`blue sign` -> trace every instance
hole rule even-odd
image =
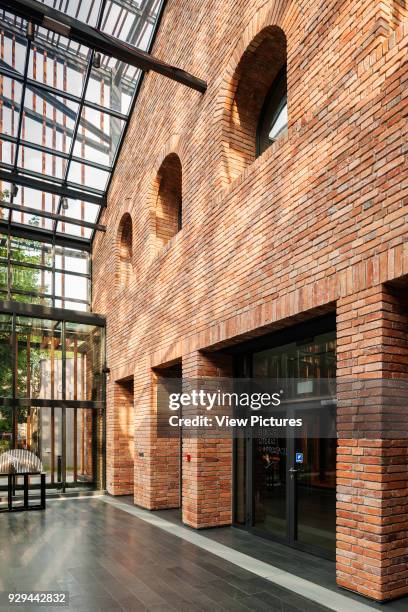
[[[303,463],[304,459],[304,457],[303,453],[298,452],[297,454],[296,452],[296,463]]]

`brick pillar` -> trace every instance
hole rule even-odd
[[[184,523],[195,528],[201,528],[228,525],[232,523],[232,458],[233,448],[231,439],[202,437],[203,438],[185,438],[183,439],[182,494],[182,515]],[[228,355],[214,354],[204,354],[200,352],[194,352],[183,357],[183,382],[206,377],[232,377],[231,359]],[[187,462],[185,458],[188,453],[191,457],[191,461]]]
[[[164,437],[158,437],[157,418],[157,384],[160,377],[166,378],[165,372],[153,372],[147,360],[145,362],[140,362],[134,378],[134,448],[135,452],[134,467],[134,503],[150,510],[166,509],[179,507],[179,468],[180,448],[179,439]]]
[[[393,436],[382,433],[387,426],[387,413],[402,414],[394,399],[387,396],[387,386],[383,379],[407,378],[408,374],[408,309],[401,293],[381,285],[338,301],[337,317],[338,355],[338,424],[339,438],[337,473],[337,581],[339,585],[380,601],[390,599],[408,593],[408,550],[407,439],[389,439]],[[352,390],[350,380],[363,379],[379,379],[364,398],[364,392]],[[356,427],[364,434],[355,435]]]
[[[152,446],[155,450],[152,454],[151,465],[152,507],[156,509],[180,508],[180,438],[157,437],[157,387],[161,384],[161,393],[166,389],[164,394],[167,400],[168,394],[181,390],[181,367],[178,375],[174,376],[167,368],[153,372],[153,411],[152,416],[154,421],[151,434]],[[169,386],[165,383],[170,383]]]
[[[133,494],[134,468],[134,403],[133,378],[115,381],[113,384],[113,405],[109,415],[107,426],[109,433],[108,438],[109,458],[107,474],[107,487],[109,492],[113,495]]]

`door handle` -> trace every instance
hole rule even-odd
[[[294,479],[295,475],[299,470],[295,468],[290,468],[289,471],[291,480],[292,479]]]

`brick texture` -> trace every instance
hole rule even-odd
[[[408,315],[406,291],[381,286],[364,291],[350,299],[339,299],[337,313],[338,357],[338,423],[339,439],[337,470],[337,572],[338,584],[379,600],[387,600],[407,593],[408,577],[407,551],[408,541],[408,441],[395,439],[387,435],[388,421],[394,421],[401,411],[394,395],[387,398],[388,389],[383,379],[408,378]],[[350,393],[350,381],[362,378],[370,381],[370,392],[378,395],[378,403],[371,400],[366,407],[363,393]],[[351,423],[370,430],[348,438]],[[406,391],[401,409],[406,409]],[[374,379],[378,379],[378,387],[371,386]]]
[[[126,376],[134,376],[135,502],[150,509],[174,503],[178,476],[172,468],[160,469],[165,450],[155,439],[154,368],[182,359],[184,371],[202,371],[203,365],[193,360],[211,351],[338,308],[340,335],[347,305],[370,303],[385,284],[408,275],[408,245],[406,239],[407,187],[401,179],[406,171],[407,100],[406,48],[408,35],[406,2],[394,0],[337,0],[331,3],[314,0],[221,0],[169,0],[154,47],[154,54],[208,81],[204,96],[154,73],[146,75],[119,159],[103,218],[108,230],[95,238],[93,257],[93,309],[107,315],[107,355],[112,374],[108,389],[108,478],[113,492],[121,490],[115,476],[118,428],[114,405],[114,382]],[[231,520],[231,493],[227,486],[230,448],[199,448],[191,464],[183,464],[184,520],[194,526],[223,524]],[[363,536],[361,550],[339,555],[339,582],[380,599],[403,592],[407,584],[403,561],[396,547],[391,547],[396,560],[387,578],[385,490],[385,463],[380,464],[380,486],[376,561],[367,561],[369,537]],[[287,135],[254,160],[253,123],[238,111],[259,108],[264,89],[281,62],[286,42],[289,126]],[[178,156],[182,170],[183,230],[157,244],[157,221],[161,168],[168,155]],[[339,376],[381,373],[385,359],[379,341],[373,362],[364,351],[371,332],[363,323],[350,345],[340,337]],[[120,254],[118,231],[125,212],[132,216],[132,275],[127,286],[116,282]],[[351,565],[349,554],[356,554],[355,563],[367,564],[360,581],[350,576],[361,570]],[[221,476],[218,462],[204,461],[207,454],[225,459],[225,481]],[[369,504],[355,504],[363,525],[369,524],[363,506],[376,508],[369,497]],[[250,66],[266,67],[256,84]],[[209,500],[204,499],[205,477],[211,480]],[[368,447],[351,456],[370,456]],[[395,480],[395,503],[401,487]],[[384,443],[380,450],[381,462],[386,455]],[[375,310],[384,311],[380,297]],[[404,446],[397,451],[403,462]]]
[[[183,445],[182,518],[187,525],[197,528],[220,526],[231,524],[232,518],[232,439],[206,437],[183,438]],[[231,377],[232,373],[230,357],[225,355],[207,355],[200,352],[195,352],[188,355],[183,356],[183,378],[188,386],[192,381],[208,377],[215,378],[219,377],[226,378]],[[191,457],[190,462],[186,461],[187,454]]]

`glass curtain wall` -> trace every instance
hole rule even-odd
[[[0,300],[10,300],[63,308],[67,308],[79,311],[89,311],[90,307],[91,274],[89,253],[84,251],[29,239],[0,233]]]
[[[61,320],[52,320],[2,313],[0,317],[0,453],[13,448],[26,449],[36,454],[41,460],[47,476],[47,487],[62,490],[71,487],[83,487],[100,488],[102,484],[102,464],[104,384],[103,378],[104,356],[104,327],[97,325]]]
[[[0,181],[0,224],[66,237],[74,237],[88,243],[92,241],[95,229],[89,225],[97,222],[113,172],[119,149],[140,86],[142,71],[115,58],[100,53],[51,30],[32,24],[8,11],[0,9],[0,83],[2,103],[0,107],[0,168],[10,173],[10,180]],[[42,3],[143,51],[150,51],[164,1],[160,0],[138,0],[134,2],[119,0],[69,0],[57,3],[53,0],[42,0]],[[52,189],[25,182],[15,191],[13,179],[15,173],[22,177],[46,182],[55,187],[68,187],[77,193],[63,197]]]

